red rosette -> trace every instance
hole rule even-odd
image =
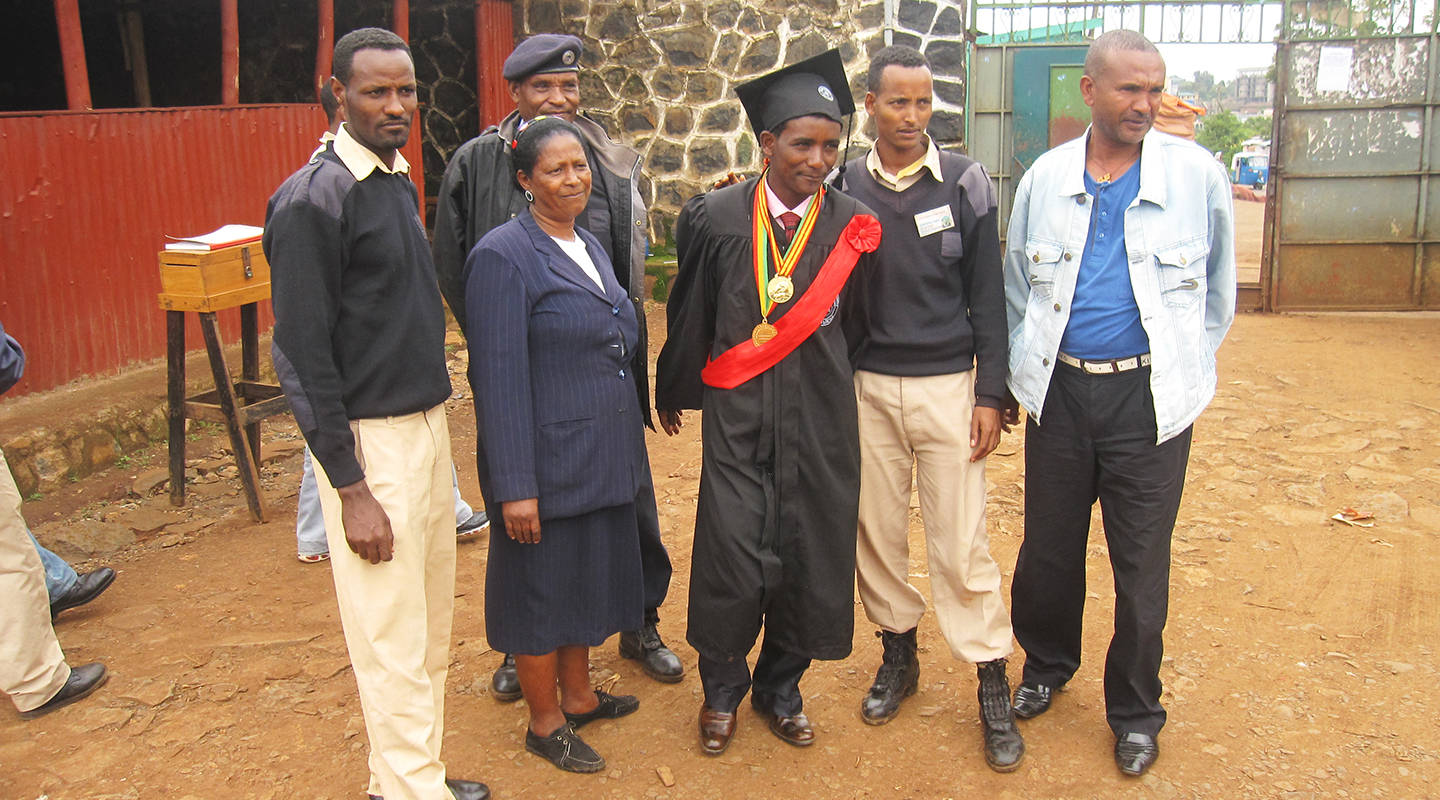
[[[853,217],[841,234],[843,241],[858,252],[863,253],[873,252],[877,249],[881,239],[882,232],[881,225],[875,217],[869,215],[861,214]]]

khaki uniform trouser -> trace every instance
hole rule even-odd
[[[317,460],[315,466],[341,620],[358,687],[370,745],[370,793],[391,800],[451,800],[440,758],[444,724],[444,695],[452,624],[456,553],[450,445],[444,405],[426,411],[398,417],[351,421],[357,455],[370,489],[389,518],[394,536],[393,560],[373,565],[353,553],[344,537],[341,500]]]
[[[69,679],[70,671],[50,622],[49,601],[44,581],[44,570],[37,550],[27,534],[27,526],[21,511],[21,497],[2,451],[0,451],[0,691],[8,695],[20,712],[32,711],[54,697]]]
[[[859,412],[861,479],[857,549],[857,585],[868,618],[884,630],[900,634],[917,626],[926,608],[924,596],[908,581],[910,567],[908,524],[914,469],[927,544],[929,575],[938,625],[955,658],[976,664],[1004,657],[1013,652],[1011,623],[1002,598],[1000,569],[990,555],[985,523],[985,462],[970,462],[970,427],[974,404],[974,371],[945,375],[902,378],[857,370],[855,380]]]

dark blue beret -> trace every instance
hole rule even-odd
[[[522,81],[533,74],[577,71],[582,50],[581,39],[572,35],[550,34],[546,33],[532,36],[521,42],[504,62],[502,74],[506,81]]]

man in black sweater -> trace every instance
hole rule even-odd
[[[454,592],[455,554],[449,436],[443,403],[452,393],[444,356],[444,317],[416,192],[400,149],[405,144],[416,107],[414,66],[404,41],[389,31],[368,27],[346,35],[336,44],[330,88],[344,108],[346,121],[334,139],[280,187],[270,201],[263,244],[271,266],[276,323],[272,347],[276,370],[297,422],[313,452],[341,619],[360,695],[371,749],[369,794],[398,800],[476,800],[490,796],[484,784],[448,779],[440,759]]]
[[[1005,657],[1013,651],[1011,626],[1001,593],[1001,573],[989,553],[984,518],[986,457],[999,443],[1007,366],[1007,332],[995,197],[983,166],[967,157],[940,151],[925,132],[932,106],[932,77],[926,57],[911,48],[893,46],[879,50],[870,63],[865,107],[879,135],[872,152],[848,164],[843,190],[876,211],[883,228],[878,267],[869,286],[872,339],[857,366],[855,382],[859,407],[861,478],[857,563],[858,585],[868,618],[880,627],[884,661],[862,706],[862,719],[875,726],[890,721],[919,684],[916,627],[925,609],[924,597],[909,582],[908,529],[912,465],[916,468],[937,622],[955,658],[979,665],[979,696],[986,762],[995,770],[1008,772],[1018,766],[1025,750],[1010,707]]]

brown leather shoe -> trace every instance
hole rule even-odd
[[[699,731],[702,750],[706,755],[717,756],[721,754],[728,748],[737,729],[737,714],[717,711],[706,705],[702,705],[699,716]]]
[[[802,713],[792,717],[783,717],[757,707],[756,711],[767,721],[770,731],[781,740],[798,747],[806,747],[811,745],[815,742],[814,732],[807,717]]]

